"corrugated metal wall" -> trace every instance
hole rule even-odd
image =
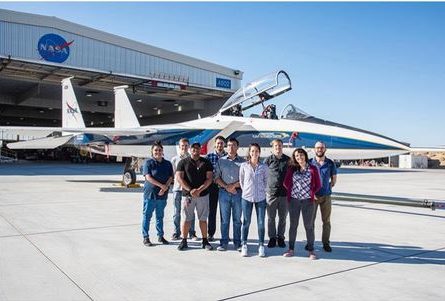
[[[240,81],[235,78],[231,78],[224,75],[165,59],[157,57],[151,55],[79,35],[47,27],[37,26],[0,21],[0,54],[11,57],[44,61],[38,50],[38,42],[43,35],[52,33],[63,37],[67,42],[74,41],[69,47],[69,56],[61,65],[83,68],[93,69],[101,71],[156,78],[185,82],[192,86],[200,86],[213,89],[222,89],[221,85],[216,86],[217,78],[230,80],[231,88],[226,90],[237,90],[240,86]]]

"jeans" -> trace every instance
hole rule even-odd
[[[295,243],[296,237],[300,214],[300,212],[302,213],[304,225],[306,233],[307,242],[308,250],[313,251],[314,247],[314,243],[315,237],[314,233],[313,212],[315,208],[314,202],[311,201],[311,199],[298,200],[293,198],[291,198],[289,205],[289,217],[290,221],[289,238],[289,249],[294,250]]]
[[[209,190],[209,206],[208,227],[208,236],[209,236],[213,237],[216,231],[216,216],[218,203],[219,191],[218,185],[214,184],[214,183],[210,185]]]
[[[182,191],[173,191],[174,205],[174,213],[173,217],[174,225],[174,232],[178,237],[181,236],[181,207]],[[195,234],[195,222],[194,218],[191,222],[190,230],[189,231],[189,235],[191,235]]]
[[[269,238],[280,238],[284,240],[285,236],[284,235],[286,227],[286,220],[288,212],[287,205],[288,207],[287,200],[287,196],[271,196],[267,195],[267,204],[268,226],[268,234]],[[278,233],[277,231],[276,220],[276,216],[278,212]]]
[[[261,201],[253,203],[246,200],[242,198],[242,211],[243,215],[242,236],[242,240],[243,244],[247,244],[247,241],[253,206],[255,206],[255,211],[256,211],[258,231],[259,243],[260,245],[264,244],[265,228],[265,220],[266,204],[266,200]]]
[[[156,218],[156,226],[157,234],[160,238],[164,236],[163,226],[164,210],[166,206],[167,200],[162,200],[144,199],[143,207],[142,230],[142,234],[144,238],[149,237],[149,233],[150,221],[153,213],[155,210]]]
[[[233,241],[235,246],[239,246],[241,243],[241,216],[242,212],[241,203],[241,191],[239,191],[235,194],[232,194],[221,188],[219,192],[219,200],[221,220],[221,238],[220,245],[227,245],[229,241],[230,218],[232,214],[233,226]]]

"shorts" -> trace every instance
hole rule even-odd
[[[185,221],[192,221],[194,217],[194,212],[196,207],[197,216],[199,221],[207,221],[209,213],[209,194],[201,197],[192,198],[194,197],[182,197],[181,204],[181,218]]]

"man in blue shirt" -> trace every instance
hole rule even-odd
[[[232,215],[233,225],[233,237],[234,249],[241,251],[241,217],[242,213],[241,202],[241,191],[239,181],[239,166],[246,160],[236,154],[240,143],[234,138],[229,138],[227,142],[228,155],[219,158],[215,171],[215,181],[219,186],[219,199],[221,222],[221,242],[217,249],[219,251],[223,251],[227,250],[229,239],[230,219]]]
[[[145,179],[144,190],[144,201],[142,227],[143,241],[144,245],[149,246],[153,245],[149,238],[149,231],[150,221],[154,210],[156,214],[156,226],[158,238],[158,242],[164,244],[168,244],[168,241],[164,237],[163,225],[164,209],[165,210],[169,187],[173,180],[173,168],[171,163],[163,158],[163,146],[159,143],[155,143],[152,147],[152,158],[147,159],[143,167],[143,174]]]
[[[325,156],[326,150],[326,143],[319,141],[314,146],[316,156],[310,160],[310,163],[318,167],[320,173],[322,188],[316,193],[315,202],[315,207],[313,219],[315,221],[317,211],[319,205],[322,218],[323,227],[322,234],[323,249],[327,252],[332,252],[332,248],[330,246],[330,239],[331,225],[330,221],[331,211],[331,198],[332,188],[335,184],[337,179],[337,170],[334,162]]]

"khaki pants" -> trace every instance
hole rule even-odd
[[[318,207],[320,207],[321,216],[323,225],[322,236],[322,243],[325,244],[329,244],[330,242],[331,222],[330,224],[331,208],[331,198],[330,194],[325,196],[317,197],[317,200],[315,200],[315,208],[313,216],[314,226],[317,212],[318,211]]]

